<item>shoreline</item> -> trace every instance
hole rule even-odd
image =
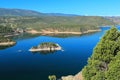
[[[3,36],[5,37],[10,37],[20,35],[17,33],[13,34],[9,34]]]
[[[63,76],[62,75],[61,80],[83,80],[82,72],[80,72],[74,75]]]
[[[53,50],[51,51],[57,50],[61,50],[61,47],[57,47],[59,48],[45,48],[41,49],[41,48],[34,49],[30,49],[28,50],[32,52],[45,51],[49,51]]]
[[[1,41],[0,46],[10,46],[15,44],[17,42],[2,42]]]
[[[55,32],[51,31],[40,31],[42,32],[34,30],[27,31],[27,33],[34,34],[77,34],[75,35],[79,34],[80,35],[94,32],[98,32],[102,30],[101,29],[98,29],[94,30],[90,30],[83,32],[71,32],[65,31],[65,32],[53,31]]]

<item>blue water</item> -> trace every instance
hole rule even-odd
[[[89,57],[90,57],[92,53],[92,51],[95,46],[104,33],[108,28],[101,28],[102,31],[91,34],[84,35],[80,36],[76,36],[64,38],[51,37],[45,36],[41,36],[25,39],[16,39],[17,43],[16,45],[2,50],[0,50],[0,80],[48,80],[48,75],[54,74],[55,75],[59,78],[59,77],[71,74],[72,75],[73,75],[79,72],[87,63],[88,56]],[[43,42],[53,42],[57,43],[62,47],[64,51],[57,51],[53,53],[47,54],[36,53],[32,53],[28,51],[32,46],[36,46],[40,43],[42,43]]]

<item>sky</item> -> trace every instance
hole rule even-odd
[[[25,9],[33,10],[38,11],[44,13],[58,13],[71,14],[84,15],[88,15],[89,17],[89,15],[93,16],[91,15],[98,16],[120,16],[120,0],[0,0],[0,8],[10,8]]]

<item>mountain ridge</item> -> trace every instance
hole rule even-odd
[[[42,16],[46,14],[42,13],[41,13],[37,11],[24,9],[20,9],[10,8],[0,8],[0,16]]]
[[[79,16],[81,15],[72,14],[58,13],[42,13],[38,11],[25,9],[21,9],[11,8],[0,8],[0,16],[69,16],[67,17],[72,16]]]

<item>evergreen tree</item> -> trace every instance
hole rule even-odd
[[[88,59],[88,64],[84,67],[82,71],[84,79],[87,80],[120,80],[120,79],[119,75],[117,78],[111,78],[114,76],[118,75],[118,73],[119,73],[120,75],[120,69],[115,75],[114,72],[115,71],[118,69],[115,69],[113,68],[119,68],[117,66],[120,66],[120,61],[118,60],[114,60],[115,57],[118,56],[118,52],[120,51],[120,34],[116,28],[114,27],[111,28],[111,29],[107,31],[103,37],[102,37],[100,41],[94,49],[92,56]],[[115,65],[113,66],[115,67],[112,67],[114,62],[115,63],[117,64]]]
[[[105,80],[120,80],[120,52],[118,52],[114,59],[113,58],[113,62],[112,60],[108,66],[109,68],[107,72],[106,70],[106,77],[107,79]]]

